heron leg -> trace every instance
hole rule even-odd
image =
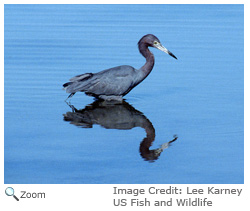
[[[67,98],[65,101],[66,103],[68,99],[72,98],[75,93],[71,93]],[[69,99],[69,101],[70,101],[70,100]]]
[[[67,105],[71,108],[73,113],[77,111],[77,109],[69,102],[65,101]]]
[[[97,97],[106,101],[111,101],[109,102],[113,101],[122,102],[123,101],[123,97],[122,96],[112,95],[100,95]]]

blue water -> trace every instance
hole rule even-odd
[[[5,5],[4,16],[5,102],[4,110],[5,130],[5,183],[171,183],[244,183],[244,5]],[[144,64],[145,60],[138,52],[137,43],[142,36],[149,33],[156,35],[164,46],[177,56],[177,60],[155,49],[151,49],[156,59],[153,71],[142,83],[125,96],[126,103],[119,105],[104,105],[79,92],[71,99],[71,106],[64,102],[68,95],[62,89],[62,84],[73,76],[87,72],[96,72],[112,67],[124,64],[139,68]]]

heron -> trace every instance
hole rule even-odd
[[[138,46],[139,52],[145,57],[146,63],[138,70],[131,66],[127,65],[123,65],[104,70],[100,72],[94,73],[86,73],[78,75],[70,79],[68,83],[62,84],[67,93],[71,93],[66,100],[66,101],[70,98],[77,92],[84,92],[88,95],[96,98],[101,100],[110,101],[122,101],[124,96],[127,94],[135,87],[139,84],[149,75],[153,68],[155,60],[152,52],[147,47],[153,47],[158,49],[168,54],[177,60],[177,57],[163,46],[159,40],[155,35],[151,34],[144,35],[139,41]]]

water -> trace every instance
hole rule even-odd
[[[5,183],[163,183],[244,183],[244,68],[243,5],[5,5],[5,144]],[[112,67],[125,64],[140,68],[146,60],[138,53],[137,42],[144,35],[150,33],[155,34],[165,46],[177,56],[178,61],[158,50],[152,49],[156,59],[153,71],[145,80],[125,97],[126,103],[122,105],[106,105],[100,104],[82,93],[77,93],[71,100],[71,107],[64,102],[67,95],[62,89],[62,84],[75,75],[87,72],[96,72]],[[168,142],[173,140],[169,147]]]

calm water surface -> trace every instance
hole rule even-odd
[[[171,183],[244,183],[244,115],[243,111],[244,93],[244,74],[243,56],[244,47],[243,27],[244,5],[5,5],[5,173],[5,183]],[[75,75],[87,72],[95,72],[124,64],[140,68],[146,60],[138,53],[137,42],[142,36],[149,33],[155,34],[165,46],[177,56],[177,60],[155,49],[151,49],[157,59],[153,71],[143,82],[126,96],[124,104],[114,105],[97,102],[82,93],[78,93],[72,98],[70,106],[64,102],[67,95],[62,89],[62,84]]]

